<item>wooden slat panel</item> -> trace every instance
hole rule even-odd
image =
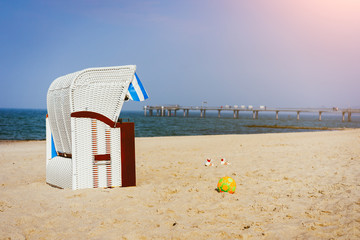
[[[135,154],[135,140],[134,123],[132,122],[125,122],[120,124],[119,123],[121,130],[121,169],[122,183],[122,187],[132,186],[136,186],[136,177]]]

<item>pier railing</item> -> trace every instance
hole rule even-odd
[[[239,118],[239,112],[253,112],[253,119],[258,119],[259,112],[275,112],[276,121],[279,117],[279,112],[292,112],[297,113],[297,120],[301,119],[300,118],[300,113],[304,112],[317,113],[319,114],[319,121],[321,121],[322,113],[331,113],[342,114],[342,121],[345,121],[345,115],[347,115],[347,119],[350,123],[352,114],[356,113],[360,114],[360,109],[345,108],[341,109],[337,108],[269,108],[261,105],[258,109],[251,106],[246,107],[244,106],[222,106],[218,107],[214,106],[191,106],[169,105],[163,106],[144,106],[144,116],[162,116],[160,117],[168,116],[177,116],[177,111],[183,111],[183,116],[188,118],[190,110],[200,111],[200,117],[206,117],[206,111],[218,111],[218,116],[220,119],[222,111],[232,111],[234,118]]]

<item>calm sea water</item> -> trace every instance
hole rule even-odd
[[[123,111],[120,117],[135,122],[135,133],[136,137],[171,136],[201,135],[240,134],[273,133],[282,132],[320,131],[320,128],[360,128],[360,114],[352,114],[352,122],[342,122],[342,114],[322,113],[322,121],[318,121],[318,114],[300,113],[300,120],[296,120],[296,113],[279,113],[279,120],[275,120],[275,113],[259,113],[259,119],[256,120],[252,119],[252,112],[240,113],[239,119],[234,119],[232,112],[221,112],[221,118],[217,118],[217,112],[208,111],[205,118],[200,118],[200,111],[190,111],[189,117],[183,118],[182,112],[178,112],[178,116],[166,117],[145,117],[143,111]],[[0,109],[0,139],[5,140],[40,140],[45,139],[46,135],[45,130],[45,124],[46,110],[18,109]],[[312,128],[310,129],[300,129],[302,128]]]

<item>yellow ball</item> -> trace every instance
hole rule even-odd
[[[233,194],[235,191],[236,187],[236,183],[234,179],[226,176],[226,177],[221,178],[218,183],[217,187],[218,187],[219,192],[227,192]]]

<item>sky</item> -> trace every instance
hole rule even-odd
[[[360,0],[354,0],[157,0],[75,0],[40,0],[24,1],[0,0],[0,108],[35,108],[46,109],[46,95],[51,82],[60,76],[87,68],[136,64],[138,74],[150,97],[144,102],[129,102],[123,105],[125,110],[141,110],[144,105],[159,105],[178,104],[184,106],[201,106],[205,100],[208,106],[235,105],[246,105],[276,107],[321,107],[360,108]]]

